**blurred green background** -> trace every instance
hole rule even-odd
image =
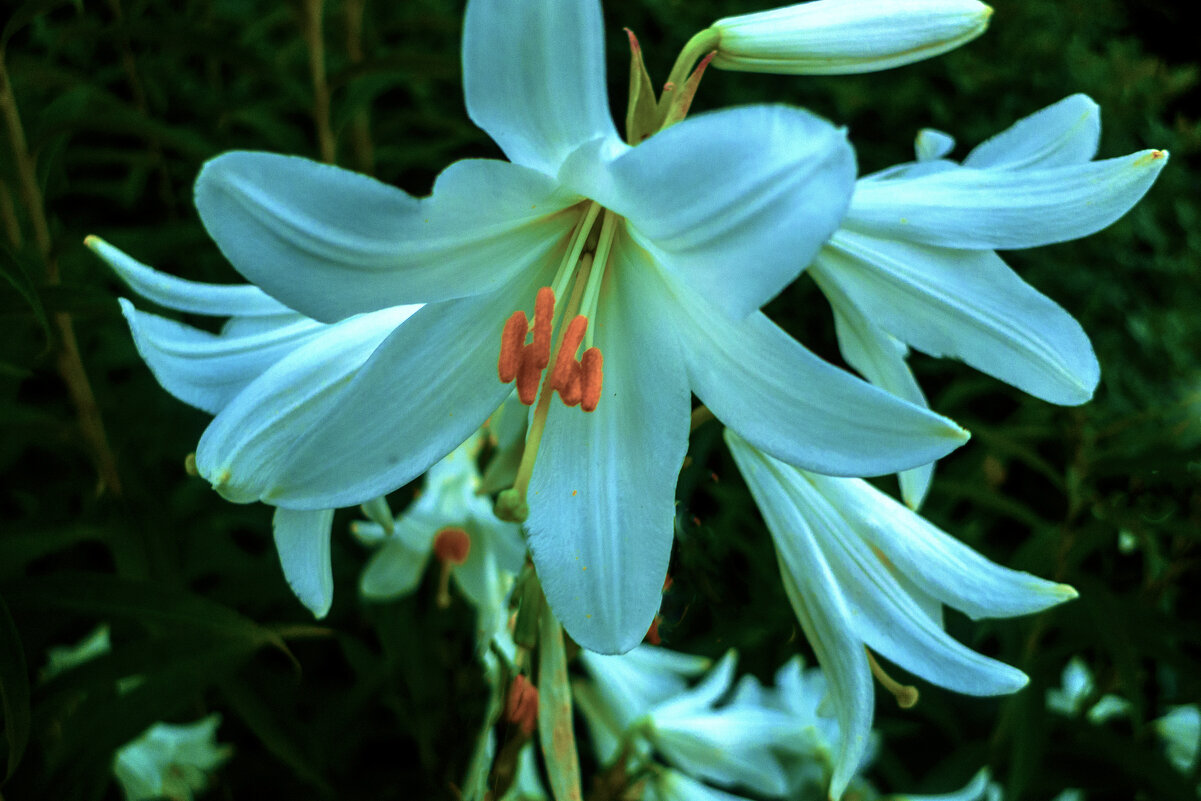
[[[114,298],[129,294],[81,242],[94,233],[161,270],[203,281],[240,281],[206,237],[191,202],[191,184],[202,162],[226,149],[251,148],[332,159],[421,195],[455,158],[501,155],[463,110],[458,50],[463,3],[440,0],[305,2],[120,0],[7,2],[0,14],[0,103],[15,104],[21,127],[0,129],[0,632],[5,751],[0,752],[3,799],[118,799],[108,774],[113,750],[156,720],[191,721],[212,710],[224,715],[219,737],[236,748],[209,797],[278,796],[351,799],[450,799],[465,770],[486,695],[472,652],[471,612],[464,603],[437,610],[431,575],[416,596],[381,606],[360,601],[355,585],[366,556],[337,517],[333,547],[336,593],[330,618],[315,622],[292,596],[277,566],[266,507],[230,505],[182,469],[208,419],[162,392],[134,350]],[[980,40],[934,61],[873,75],[821,79],[708,72],[693,110],[764,101],[801,104],[849,129],[864,173],[911,158],[913,134],[929,125],[957,136],[956,157],[1024,115],[1076,91],[1091,95],[1103,108],[1102,157],[1153,147],[1170,149],[1171,161],[1145,200],[1118,224],[1088,240],[1006,255],[1017,271],[1075,315],[1092,337],[1104,374],[1095,401],[1081,408],[1053,408],[962,366],[914,354],[913,363],[935,408],[973,431],[973,442],[941,463],[925,512],[930,519],[997,561],[1077,586],[1081,599],[1039,617],[974,625],[951,613],[948,626],[959,639],[1026,670],[1032,685],[1013,698],[972,700],[921,683],[922,703],[902,713],[885,694],[876,718],[885,744],[871,777],[884,791],[948,791],[990,764],[1012,801],[1048,799],[1064,787],[1081,787],[1089,799],[1192,799],[1199,781],[1170,767],[1148,723],[1174,705],[1201,700],[1201,447],[1201,241],[1198,161],[1201,133],[1196,37],[1184,23],[1185,5],[1166,0],[996,0],[992,27]],[[737,646],[745,668],[765,679],[793,652],[809,653],[779,585],[769,540],[713,424],[698,430],[680,483],[676,546],[661,632],[668,647],[714,656]],[[638,33],[653,78],[662,81],[683,42],[719,17],[763,8],[748,0],[610,0],[605,7],[611,97],[617,120],[624,117],[628,54],[623,25]],[[1101,726],[1047,713],[1043,695],[1073,654],[1093,666],[1098,688],[1132,700],[1132,717]],[[767,310],[818,353],[838,362],[828,307],[804,276]],[[77,641],[103,621],[113,628],[113,653],[47,682],[47,648]],[[112,680],[137,674],[143,685],[118,699]],[[24,166],[33,167],[37,192],[22,187]],[[411,486],[391,496],[398,510],[413,496]]]

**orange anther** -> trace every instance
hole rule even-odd
[[[592,347],[584,352],[581,359],[581,393],[580,397],[581,409],[585,412],[594,411],[598,404],[601,394],[603,378],[603,356],[598,348]]]
[[[539,369],[545,368],[550,361],[551,342],[555,300],[554,293],[550,287],[541,287],[536,296],[532,346],[538,362]]]
[[[581,385],[582,387],[581,375],[582,371],[579,363],[573,360],[569,367],[570,371],[570,377],[566,382],[566,386],[559,386],[558,389],[561,399],[566,406],[574,406],[580,403],[581,397]]]
[[[498,361],[498,372],[501,383],[511,383],[517,377],[526,336],[528,331],[528,321],[524,312],[518,309],[509,317],[504,326],[502,333],[500,353]]]
[[[572,367],[576,363],[575,354],[583,340],[588,324],[587,317],[578,314],[570,323],[562,339],[551,377],[551,388],[560,389],[567,386],[571,376]]]
[[[538,386],[542,373],[542,368],[538,363],[537,355],[532,346],[525,346],[522,350],[519,368],[517,374],[516,381],[518,395],[520,402],[526,405],[533,405],[536,400],[538,392]]]
[[[462,565],[468,557],[471,547],[471,540],[469,535],[464,529],[455,527],[448,527],[441,530],[436,534],[433,545],[434,554],[441,562]]]

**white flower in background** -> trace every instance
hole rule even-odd
[[[101,624],[75,645],[50,647],[47,652],[48,661],[42,672],[42,679],[48,680],[91,660],[109,653],[111,649],[110,630],[108,624]]]
[[[379,548],[366,565],[359,584],[363,596],[381,601],[411,593],[418,584],[431,554],[437,555],[442,567],[442,603],[448,602],[445,582],[451,577],[478,611],[481,644],[484,648],[505,622],[506,602],[514,580],[524,564],[526,549],[519,526],[496,519],[489,497],[478,494],[481,479],[476,461],[485,437],[479,431],[427,471],[420,494],[403,515],[393,521],[390,513],[378,514],[375,521],[356,521],[350,530],[362,543]]]
[[[216,334],[136,309],[130,301],[120,298],[120,306],[133,334],[135,346],[163,388],[180,400],[217,416],[201,440],[233,418],[241,429],[240,454],[268,469],[288,454],[272,436],[282,419],[317,419],[333,401],[336,388],[350,379],[384,337],[420,307],[412,306],[385,309],[328,325],[297,314],[251,285],[210,285],[176,278],[137,261],[94,235],[84,240],[137,294],[173,311],[229,318]],[[300,601],[318,617],[325,616],[332,602],[333,583],[330,559],[330,531],[333,509],[301,511],[279,508],[275,512],[273,524],[275,542],[286,579]]]
[[[833,478],[801,471],[760,451],[727,429],[725,439],[773,537],[786,593],[830,683],[831,699],[841,727],[841,742],[830,795],[840,796],[867,748],[874,706],[873,673],[905,703],[916,701],[912,688],[899,687],[872,660],[868,648],[914,674],[950,690],[973,695],[994,695],[1015,692],[1029,681],[1021,671],[972,651],[948,636],[942,628],[942,604],[948,604],[975,619],[1027,615],[1076,597],[1074,589],[997,565],[932,525],[906,507],[862,480]]]
[[[991,774],[988,768],[982,768],[962,789],[948,793],[932,794],[901,794],[890,796],[888,801],[1004,801],[1004,794],[1001,785],[991,780]],[[1051,801],[1084,801],[1084,793],[1077,789],[1066,789],[1055,796]]]
[[[171,801],[190,801],[207,786],[212,773],[232,755],[232,746],[216,744],[216,731],[221,719],[220,714],[213,714],[195,723],[185,725],[156,723],[140,736],[118,750],[115,757],[113,771],[128,801],[148,801],[165,798]]]
[[[1130,715],[1132,705],[1128,700],[1113,694],[1106,694],[1090,704],[1095,688],[1092,672],[1080,657],[1074,655],[1062,671],[1062,686],[1058,688],[1049,688],[1046,692],[1046,704],[1049,709],[1069,717],[1074,717],[1086,712],[1087,719],[1092,723],[1099,724],[1112,718]]]
[[[837,740],[837,721],[817,719],[816,710],[825,686],[817,671],[803,671],[799,659],[790,660],[776,675],[776,687],[766,688],[747,675],[734,685],[735,654],[731,651],[693,687],[688,681],[708,669],[709,660],[643,644],[626,654],[613,656],[582,651],[580,656],[592,680],[574,684],[575,701],[585,716],[601,763],[610,766],[624,754],[630,775],[650,770],[647,788],[651,799],[733,799],[731,795],[709,785],[746,789],[758,795],[781,798],[824,797],[829,775],[830,734]]]
[[[1073,95],[1021,120],[971,151],[960,164],[944,159],[955,141],[943,133],[925,131],[917,139],[918,162],[900,165],[859,179],[845,220],[808,269],[834,310],[840,349],[845,360],[871,382],[917,405],[926,401],[905,361],[907,345],[930,355],[953,357],[1048,402],[1073,405],[1089,401],[1099,380],[1099,366],[1085,332],[1066,311],[1018,277],[994,251],[1034,247],[1083,237],[1114,223],[1144,195],[1168,160],[1166,151],[1150,150],[1095,162],[1100,130],[1099,109],[1088,96]],[[917,509],[929,486],[933,463],[901,475],[905,502]]]
[[[1167,758],[1176,769],[1182,772],[1192,771],[1201,750],[1201,710],[1196,703],[1177,707],[1151,724],[1165,745]]]
[[[860,73],[893,68],[942,54],[979,36],[987,27],[993,9],[977,0],[817,0],[771,10],[725,18],[714,23],[709,30],[718,33],[713,67],[739,71],[811,75]]]
[[[266,153],[230,152],[207,163],[196,184],[196,204],[207,230],[238,271],[288,306],[325,322],[409,302],[427,304],[384,341],[321,412],[277,419],[270,454],[246,445],[245,423],[228,409],[210,426],[197,451],[197,467],[227,499],[308,510],[361,503],[413,480],[474,432],[516,386],[521,400],[533,407],[523,462],[511,490],[500,496],[506,515],[526,522],[530,550],[549,604],[572,637],[584,647],[605,652],[627,651],[642,639],[657,610],[672,543],[676,479],[687,447],[692,392],[741,435],[782,459],[833,474],[881,474],[925,463],[961,445],[967,434],[948,420],[898,400],[815,358],[757,310],[797,276],[839,223],[853,187],[854,157],[840,130],[806,112],[782,106],[749,106],[689,117],[630,148],[617,134],[608,108],[600,4],[594,0],[470,0],[464,24],[463,69],[467,111],[512,160],[464,160],[447,167],[424,200],[334,166]],[[242,404],[239,415],[252,421],[259,412]]]

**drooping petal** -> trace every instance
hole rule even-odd
[[[1010,127],[973,149],[963,161],[965,167],[1015,170],[1022,169],[1044,169],[1088,162],[1096,156],[1100,137],[1100,109],[1092,99],[1082,94],[1074,94],[1018,121]]]
[[[366,176],[302,158],[235,150],[207,162],[196,182],[195,198],[203,223],[226,257],[243,275],[288,306],[316,319],[332,322],[357,313],[408,303],[438,301],[493,292],[521,271],[539,263],[575,223],[574,215],[558,213],[577,200],[560,192],[554,181],[532,170],[498,161],[470,160],[454,163],[439,176],[431,196],[420,200]]]
[[[968,434],[948,419],[903,401],[816,357],[758,312],[737,323],[683,287],[674,286],[676,301],[669,307],[680,341],[692,389],[720,420],[756,446],[792,464],[831,475],[879,475],[920,465],[941,457],[966,441]]]
[[[933,129],[922,129],[915,138],[915,156],[918,162],[934,161],[945,157],[954,149],[955,139],[947,133]]]
[[[704,672],[713,664],[709,658],[681,653],[643,643],[627,653],[619,655],[602,655],[586,649],[580,651],[580,658],[592,676],[600,698],[611,711],[623,730],[634,720],[653,708],[687,690],[687,679]]]
[[[871,321],[847,296],[836,281],[825,278],[820,259],[811,265],[809,273],[831,304],[834,314],[836,334],[841,354],[846,362],[873,384],[916,406],[927,407],[926,399],[906,361],[908,347],[903,343]],[[918,509],[926,496],[932,478],[935,461],[898,473],[902,496],[909,508]]]
[[[463,40],[463,75],[466,104],[470,118],[493,138],[512,161],[552,176],[569,153],[583,143],[596,138],[618,139],[608,106],[601,9],[598,0],[470,0],[466,10]]]
[[[959,249],[1020,249],[1070,240],[1093,233],[1115,222],[1145,194],[1167,161],[1167,151],[1148,150],[1123,157],[1047,169],[1012,171],[962,168],[895,181],[863,181],[858,184],[843,227],[880,237]]]
[[[782,106],[753,106],[700,115],[669,128],[609,161],[593,147],[583,148],[566,163],[560,176],[566,185],[626,218],[633,237],[654,255],[659,264],[734,318],[743,318],[763,305],[795,278],[838,225],[853,187],[855,162],[844,131],[807,112]]]
[[[781,465],[757,451],[728,428],[725,440],[769,528],[777,551],[784,587],[808,641],[812,645],[829,684],[829,696],[840,725],[840,742],[829,793],[830,798],[838,799],[851,781],[869,744],[874,707],[874,687],[862,640],[851,625],[851,612],[843,598],[843,593],[808,524],[787,491]]]
[[[993,9],[977,0],[818,0],[722,19],[710,26],[721,34],[713,64],[715,68],[766,73],[818,75],[862,73],[893,68],[942,54],[981,35],[987,26]]]
[[[781,464],[778,470],[794,505],[806,519],[851,612],[850,620],[857,634],[867,646],[903,668],[936,684],[958,692],[975,695],[993,695],[1015,692],[1029,681],[1021,671],[971,650],[948,636],[916,601],[906,593],[880,558],[856,532],[856,521],[862,510],[856,505],[837,506],[817,489],[814,476]]]
[[[298,507],[347,506],[386,493],[414,479],[472,435],[512,390],[498,379],[496,367],[503,321],[517,308],[531,314],[537,287],[550,281],[544,270],[492,294],[426,305],[383,341],[319,423],[293,442],[290,455],[275,484],[267,489],[263,500]]]
[[[292,311],[256,287],[248,285],[216,285],[181,279],[155,269],[134,259],[96,236],[88,236],[84,243],[106,262],[132,289],[145,298],[164,307],[192,313],[215,316],[248,316],[285,314]]]
[[[135,345],[163,388],[182,401],[215,415],[252,381],[285,356],[324,333],[326,325],[290,315],[280,316],[287,324],[273,330],[246,336],[220,336],[155,315],[139,311],[127,300],[119,299],[122,311],[130,327]]]
[[[307,511],[300,511],[277,508],[273,518],[274,541],[285,577],[296,596],[318,619],[327,614],[332,603],[333,583],[331,556],[331,527],[334,513],[332,509]]]
[[[660,309],[659,289],[648,280],[654,273],[644,256],[619,238],[601,293],[595,342],[604,356],[603,394],[595,411],[587,414],[553,400],[529,490],[528,542],[547,600],[564,627],[581,646],[604,653],[627,652],[642,639],[659,607],[673,536],[676,479],[687,447],[690,396],[673,335]]]
[[[1000,566],[944,532],[864,481],[808,475],[807,480],[833,507],[844,511],[844,519],[856,536],[879,550],[896,569],[923,590],[941,601],[962,611],[973,619],[1017,616],[1037,612],[1076,597],[1076,592],[1069,586],[1041,579],[1033,575]]]
[[[817,259],[815,269],[821,272],[825,286],[836,284],[873,322],[914,347],[931,355],[958,358],[974,367],[1048,402],[1069,405],[1084,403],[1091,398],[1100,376],[1100,368],[1085,331],[1066,311],[1019,278],[994,252],[948,249],[863,235],[849,229],[837,232]]]
[[[412,307],[398,307],[355,317],[326,328],[321,335],[289,354],[263,373],[227,404],[203,434],[197,449],[197,468],[227,500],[245,503],[261,499],[276,483],[279,468],[286,462],[298,437],[327,414],[337,401],[347,381],[388,334],[412,313]],[[383,493],[377,492],[344,504],[314,504],[312,510],[348,506]]]

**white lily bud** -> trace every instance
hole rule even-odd
[[[710,26],[721,35],[712,67],[738,71],[790,74],[851,74],[888,69],[942,54],[980,35],[987,26],[993,9],[977,0],[816,0],[773,10],[725,18]]]

